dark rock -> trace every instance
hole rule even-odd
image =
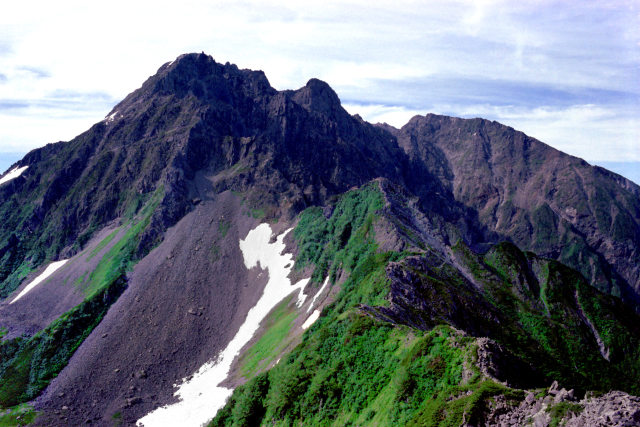
[[[517,244],[521,248],[554,258],[582,272],[593,285],[604,292],[618,294],[631,305],[640,307],[640,251],[635,250],[640,246],[640,187],[625,178],[598,167],[593,167],[582,160],[568,155],[505,125],[482,119],[463,119],[430,114],[414,117],[400,130],[384,127],[398,138],[398,142],[412,159],[423,163],[444,188],[449,189],[456,200],[472,208],[487,231],[495,232]],[[598,206],[616,206],[611,211]],[[495,239],[491,235],[485,234],[484,239]],[[609,199],[615,194],[619,203]],[[617,227],[624,223],[624,231]]]
[[[127,407],[138,404],[142,403],[142,398],[138,397],[134,397],[132,398],[127,398],[126,401],[126,405]]]

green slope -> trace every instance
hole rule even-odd
[[[35,398],[66,365],[75,351],[105,316],[109,308],[118,298],[127,286],[126,274],[133,266],[137,260],[136,247],[141,235],[149,224],[151,216],[162,197],[161,187],[148,202],[137,217],[130,221],[127,232],[104,254],[97,266],[90,274],[86,286],[82,289],[87,297],[82,303],[63,314],[44,329],[33,336],[24,336],[0,342],[0,409],[15,406]],[[112,240],[114,235],[109,235],[104,240]]]
[[[501,385],[479,371],[477,336],[488,336],[502,348],[496,374],[509,384],[523,384],[528,388],[558,380],[562,386],[586,390],[622,389],[634,393],[640,392],[640,336],[638,316],[613,297],[604,295],[590,286],[580,274],[556,262],[525,253],[510,244],[501,244],[480,256],[462,244],[453,247],[449,258],[425,244],[407,246],[404,252],[380,252],[373,231],[380,218],[394,210],[383,207],[391,198],[375,182],[342,196],[328,219],[318,207],[304,211],[294,232],[299,248],[297,266],[315,265],[313,280],[320,283],[327,274],[333,283],[343,270],[348,275],[333,303],[325,307],[318,321],[306,331],[300,344],[274,368],[260,374],[236,390],[210,425],[456,425],[480,422],[494,396],[500,395],[514,404],[525,396],[522,390]],[[611,355],[608,361],[604,359],[594,335],[594,328]],[[411,219],[394,220],[406,223],[404,229],[412,229]]]

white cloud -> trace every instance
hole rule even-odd
[[[490,118],[513,127],[562,151],[582,158],[589,161],[640,161],[640,122],[631,115],[621,115],[619,111],[614,111],[598,105],[586,104],[584,105],[575,105],[564,108],[545,106],[530,109],[500,106],[476,105],[459,108],[459,114],[464,117],[481,117]],[[455,107],[442,105],[439,110],[448,111]]]
[[[624,93],[632,97],[640,98],[640,80],[636,77],[640,64],[640,18],[638,1],[591,2],[470,0],[452,1],[340,1],[310,2],[289,0],[265,3],[255,0],[238,2],[191,0],[184,2],[114,0],[101,6],[80,0],[38,1],[8,2],[0,16],[0,75],[0,101],[15,100],[33,105],[19,113],[0,108],[0,152],[15,151],[17,143],[30,147],[71,137],[106,115],[114,102],[87,103],[83,112],[62,103],[38,110],[54,90],[89,94],[104,93],[114,100],[123,98],[157,70],[160,65],[187,51],[205,51],[221,62],[233,62],[244,68],[263,69],[276,89],[294,89],[304,85],[311,76],[326,80],[349,104],[371,104],[366,115],[397,124],[415,111],[434,111],[434,104],[448,101],[440,99],[423,103],[389,102],[388,95],[400,81],[427,80],[432,77],[492,82],[502,81],[531,86],[581,88]],[[571,133],[565,128],[572,123],[603,127],[601,145],[638,151],[638,143],[628,142],[637,128],[625,115],[625,105],[601,104],[590,109],[604,108],[617,117],[591,123],[577,117],[563,121],[543,112],[557,109],[556,100],[536,100],[538,111],[532,118],[509,119],[515,124],[523,124],[550,140]],[[473,102],[459,105],[460,93],[451,93],[448,103],[457,107],[447,113],[463,114]],[[599,104],[591,100],[577,100],[572,105]],[[40,70],[45,74],[31,73],[27,69]]]
[[[411,109],[399,106],[389,106],[377,104],[364,104],[348,103],[343,105],[350,114],[358,114],[370,123],[386,123],[399,129],[415,115],[424,115],[428,113],[443,114],[456,111],[458,116],[469,118],[480,117],[496,120],[523,132],[562,151],[582,158],[589,161],[620,162],[640,162],[640,122],[634,117],[629,115],[621,117],[618,112],[594,104],[577,105],[561,108],[546,106],[534,108],[526,108],[509,106],[475,105],[437,105],[428,111]]]
[[[93,108],[90,103],[85,103],[87,110],[68,110],[64,108],[54,108],[30,107],[23,109],[19,112],[6,112],[0,113],[0,156],[4,153],[26,152],[48,143],[63,140],[69,140],[85,131],[96,122],[100,120],[109,107],[100,104]]]
[[[404,107],[398,106],[373,105],[343,104],[343,107],[351,114],[358,114],[365,120],[371,123],[386,123],[395,127],[400,128],[416,115],[423,115],[427,112],[408,109]]]

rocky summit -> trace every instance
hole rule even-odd
[[[161,68],[98,123],[71,141],[52,143],[29,153],[0,177],[0,424],[45,426],[356,425],[640,426],[640,208],[640,187],[625,178],[554,149],[499,122],[432,115],[416,116],[399,130],[386,124],[371,124],[345,111],[332,87],[315,78],[298,90],[275,91],[263,73],[220,63],[204,54],[184,54]]]

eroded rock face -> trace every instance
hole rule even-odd
[[[25,259],[30,259],[35,267],[45,260],[73,256],[91,236],[92,232],[138,209],[157,191],[162,192],[162,200],[153,215],[150,226],[140,240],[138,254],[142,256],[161,239],[164,231],[193,209],[196,194],[194,180],[197,172],[205,171],[211,176],[236,164],[236,169],[217,180],[216,191],[232,190],[253,193],[256,204],[282,206],[285,213],[296,213],[310,204],[320,203],[331,195],[385,174],[402,182],[404,155],[389,134],[350,116],[341,106],[337,96],[326,83],[314,79],[298,91],[279,92],[271,88],[263,72],[238,69],[235,65],[217,63],[205,54],[189,54],[163,66],[137,90],[116,105],[107,118],[71,141],[48,145],[27,154],[20,164],[28,167],[28,173],[0,187],[0,198],[4,206],[0,214],[0,298],[6,297],[20,282],[12,275]]]
[[[508,352],[505,348],[495,341],[485,337],[477,339],[478,350],[476,363],[482,373],[486,376],[514,388],[527,388],[539,383],[541,375],[534,368]]]

